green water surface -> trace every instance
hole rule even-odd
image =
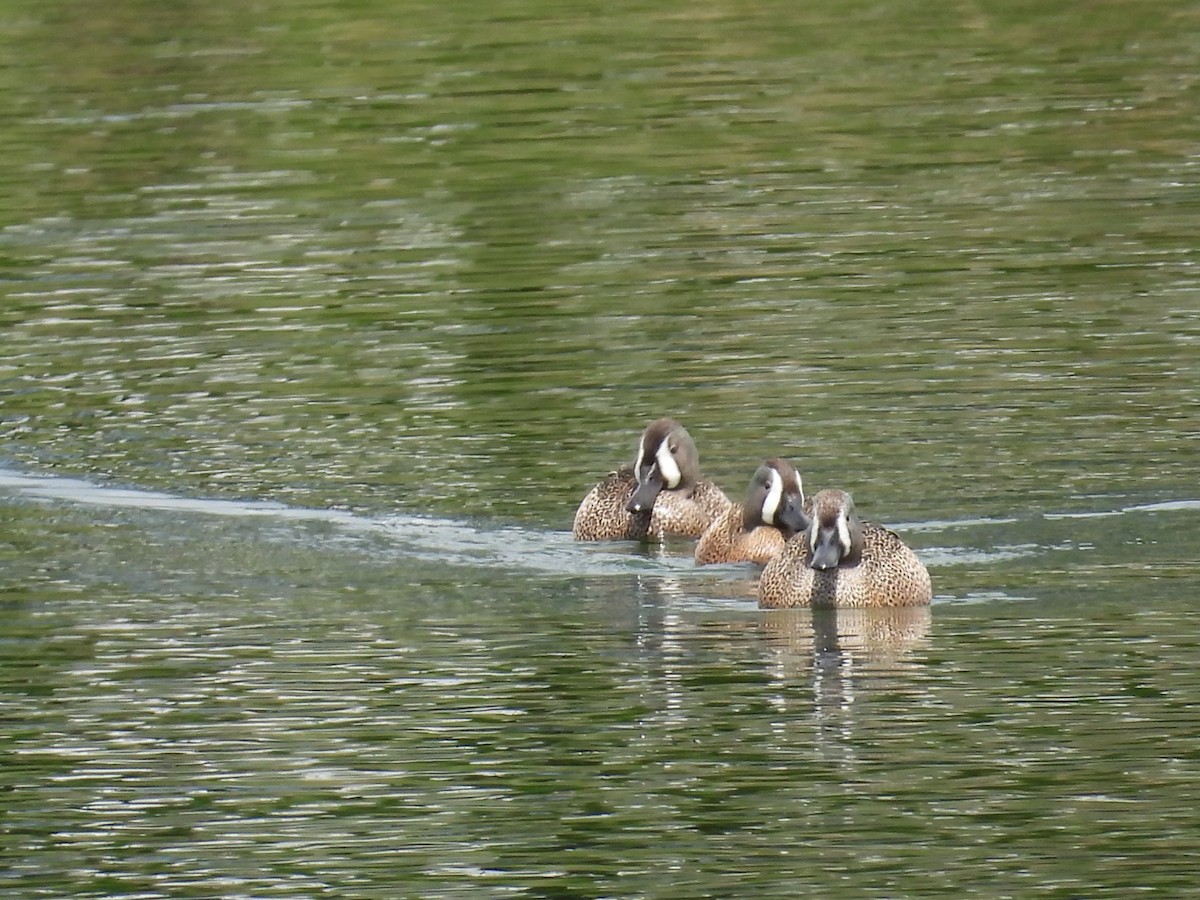
[[[23,897],[904,897],[1187,897],[1200,862],[1200,633],[1197,629],[1200,429],[1200,15],[1193,3],[860,2],[356,3],[0,3],[0,892]],[[575,545],[568,535],[574,508],[592,482],[631,457],[640,427],[670,413],[696,436],[705,472],[737,497],[764,456],[790,457],[809,489],[846,487],[866,517],[894,526],[930,566],[936,602],[917,614],[759,612],[749,567],[693,568],[687,546]]]

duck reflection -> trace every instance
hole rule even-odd
[[[818,746],[829,744],[828,751],[842,762],[849,763],[855,755],[852,738],[858,716],[853,708],[860,695],[873,691],[904,692],[921,690],[909,677],[923,668],[922,650],[928,646],[931,621],[930,607],[795,609],[767,613],[760,625],[773,655],[773,670],[779,688],[772,700],[777,709],[809,714],[801,719],[815,723]],[[813,694],[799,698],[795,690],[796,684],[809,681]],[[789,716],[783,722],[795,721]]]
[[[920,663],[913,653],[927,645],[931,621],[930,607],[800,609],[769,611],[763,617],[762,630],[780,656],[780,662],[789,672],[812,665],[823,668],[833,665],[844,667],[848,665],[880,673],[912,669]]]

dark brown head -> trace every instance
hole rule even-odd
[[[811,555],[809,564],[813,569],[826,570],[843,565],[856,565],[861,559],[863,543],[862,524],[855,510],[853,501],[849,493],[839,490],[822,490],[812,498],[812,518],[808,530],[808,538]]]
[[[800,475],[790,463],[780,458],[772,458],[765,461],[756,471],[749,484],[744,505],[744,524],[747,531],[764,524],[778,528],[788,537],[808,528],[808,520],[803,511],[804,499]]]
[[[698,452],[691,437],[685,428],[670,418],[661,418],[649,424],[640,438],[634,468],[638,485],[626,507],[629,512],[649,511],[661,490],[677,491],[690,497],[700,478]]]

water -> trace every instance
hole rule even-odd
[[[0,203],[0,785],[0,891],[18,896],[642,896],[1110,896],[1190,894],[1200,849],[1197,792],[1197,417],[1200,383],[1195,116],[1200,20],[1185,2],[1054,10],[1015,3],[609,4],[562,10],[528,0],[470,13],[441,5],[360,3],[351,11],[316,1],[303,4],[111,5],[81,14],[17,1],[4,10]],[[763,456],[791,457],[809,488],[848,487],[865,516],[896,527],[929,565],[937,597],[930,611],[758,612],[751,568],[691,566],[688,546],[577,546],[568,533],[574,506],[597,477],[631,458],[639,427],[663,413],[681,418],[698,440],[705,472],[737,496]]]

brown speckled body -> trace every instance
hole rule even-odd
[[[805,606],[821,607],[881,607],[929,605],[932,595],[929,573],[912,550],[894,533],[882,527],[858,521],[848,494],[841,491],[822,491],[813,498],[813,518],[809,530],[790,539],[779,554],[765,567],[759,582],[759,606],[766,608]],[[853,536],[854,546],[836,565],[825,569],[814,568],[815,531],[836,521],[838,511],[849,524],[846,532]]]
[[[631,512],[625,509],[638,484],[630,467],[625,467],[617,472],[609,474],[586,495],[576,513],[573,526],[573,536],[579,540],[663,540],[666,536],[699,537],[714,519],[730,507],[731,503],[719,487],[708,481],[697,482],[690,497],[675,491],[663,490],[657,497],[650,511]]]
[[[780,529],[770,525],[759,525],[747,531],[744,525],[744,509],[740,504],[733,506],[713,522],[701,537],[695,552],[695,561],[698,565],[741,562],[751,562],[764,566],[786,546],[784,534]]]

